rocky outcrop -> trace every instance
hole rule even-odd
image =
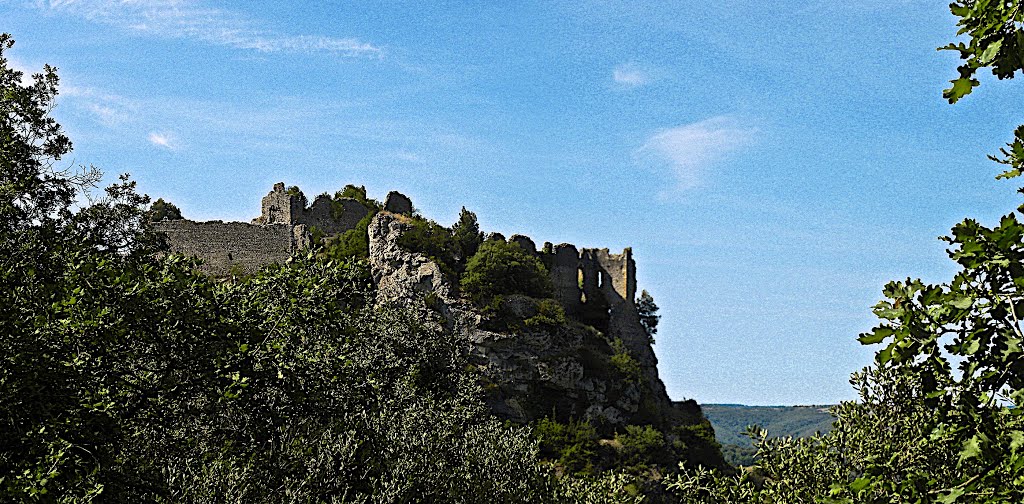
[[[447,305],[457,302],[454,288],[444,277],[439,266],[423,255],[402,249],[397,242],[407,226],[407,217],[387,212],[380,212],[372,219],[368,228],[369,246],[369,260],[374,276],[378,283],[378,302],[401,302],[432,294],[443,299]]]
[[[398,214],[411,214],[413,210],[412,202],[408,197],[396,191],[392,191],[388,193],[385,202],[384,209],[390,212]]]
[[[429,309],[435,312],[440,322],[464,338],[470,357],[487,392],[487,401],[497,416],[524,423],[549,415],[564,420],[586,418],[600,428],[611,431],[626,424],[649,424],[667,427],[677,416],[657,374],[656,359],[632,303],[613,305],[606,334],[573,320],[566,324],[535,323],[514,323],[507,327],[495,327],[493,317],[485,317],[458,296],[457,289],[436,264],[424,256],[401,248],[397,241],[409,224],[408,217],[382,211],[374,217],[369,227],[369,260],[378,288],[378,303],[414,303],[415,299],[429,298]],[[538,301],[522,296],[508,296],[498,311],[519,322],[530,320],[538,311]],[[638,365],[638,372],[622,364],[631,360]]]

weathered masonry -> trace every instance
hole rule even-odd
[[[586,248],[578,249],[573,244],[564,243],[553,247],[547,244],[554,256],[547,261],[557,298],[569,315],[583,320],[597,313],[602,318],[615,312],[632,309],[636,295],[636,268],[631,248],[627,248],[620,254],[609,253],[609,249]],[[517,244],[529,253],[538,255],[534,242],[526,236],[514,235],[507,241]],[[597,320],[595,326],[603,325]]]
[[[155,223],[156,230],[163,233],[172,252],[198,257],[203,260],[202,271],[215,276],[223,276],[251,274],[264,265],[284,262],[295,252],[309,246],[311,233],[315,228],[325,235],[338,234],[353,228],[370,210],[356,200],[348,198],[333,199],[324,195],[318,196],[309,208],[305,208],[302,195],[288,193],[283,183],[277,183],[262,201],[262,214],[250,223],[213,221],[199,222],[184,220],[167,220]]]
[[[240,222],[167,220],[155,223],[156,229],[165,234],[171,251],[203,259],[202,271],[215,276],[225,276],[251,274],[263,265],[284,262],[295,252],[309,246],[311,233],[316,229],[325,236],[338,234],[354,228],[371,210],[355,199],[319,196],[306,208],[303,195],[289,193],[284,183],[277,183],[262,200],[261,214],[250,223]],[[552,246],[546,246],[551,255],[546,258],[557,298],[570,316],[585,319],[596,314],[605,319],[617,312],[632,310],[636,293],[636,267],[629,247],[620,254],[610,253],[608,249],[580,248],[570,244]],[[385,210],[395,213],[412,213],[412,202],[399,192],[390,192],[385,203]],[[541,256],[531,238],[521,235],[513,235],[507,241],[517,244],[530,254]],[[596,326],[602,325],[600,320],[593,320]],[[505,239],[495,232],[495,239]]]
[[[201,268],[204,272],[216,276],[242,275],[254,273],[262,264],[283,263],[296,251],[306,246],[309,238],[306,226],[281,224],[259,225],[240,222],[226,222],[218,221],[198,222],[186,220],[169,220],[155,223],[155,228],[164,234],[172,252],[198,257],[204,261]]]

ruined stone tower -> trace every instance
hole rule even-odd
[[[274,185],[272,191],[262,199],[262,215],[257,219],[259,224],[269,225],[270,224],[298,224],[304,210],[304,203],[298,195],[289,194],[286,190],[283,182],[279,182]]]

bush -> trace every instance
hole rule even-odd
[[[611,362],[618,371],[626,377],[627,381],[636,382],[640,382],[642,378],[642,373],[638,361],[631,355],[625,347],[621,339],[617,338],[612,341],[611,346],[614,353],[611,358]]]
[[[678,454],[688,466],[693,467],[699,465],[722,468],[724,459],[721,445],[716,440],[713,427],[707,419],[701,419],[698,423],[674,426],[670,431],[674,439],[672,446],[676,454]]]
[[[398,239],[399,246],[408,251],[421,253],[437,264],[445,274],[449,275],[453,279],[457,279],[459,268],[457,257],[458,245],[453,239],[451,231],[433,221],[414,215],[408,222],[408,226]]]
[[[376,215],[376,211],[372,211],[357,223],[355,227],[340,234],[329,238],[325,241],[324,248],[324,255],[331,259],[340,260],[348,258],[367,258],[369,254],[369,248],[368,227],[372,219]]]
[[[545,327],[552,328],[561,327],[569,323],[563,307],[555,299],[540,299],[535,304],[537,314],[524,320],[523,323],[526,327],[531,328]]]
[[[641,426],[627,425],[625,433],[617,433],[614,438],[621,446],[620,456],[622,464],[629,466],[642,466],[659,465],[664,467],[672,465],[673,455],[666,442],[666,438],[662,432],[650,425]]]
[[[461,283],[462,292],[478,306],[487,306],[496,296],[503,295],[519,294],[537,298],[550,298],[553,294],[553,286],[546,270],[540,261],[526,252],[516,244],[496,240],[484,242],[476,253],[468,262]]]
[[[164,220],[178,220],[183,219],[180,209],[172,203],[164,201],[162,198],[159,198],[151,204],[150,209],[146,212],[146,216],[149,220],[154,222]]]
[[[383,206],[380,202],[374,199],[368,198],[365,186],[356,186],[352,184],[348,184],[341,191],[337,191],[332,199],[332,216],[336,218],[340,217],[344,209],[338,200],[345,198],[354,199],[373,212],[381,210]]]
[[[597,434],[595,428],[588,422],[584,420],[571,420],[564,424],[549,418],[541,418],[534,426],[534,435],[540,443],[540,455],[562,467],[567,474],[594,474],[594,464],[597,454]]]

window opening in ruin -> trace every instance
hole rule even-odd
[[[228,255],[228,260],[231,261],[233,260],[233,256],[232,253],[229,252]]]
[[[577,271],[578,275],[578,288],[582,290],[583,288],[584,277],[583,270],[579,267]]]
[[[605,284],[605,272],[600,270],[598,272],[598,287],[600,288],[604,288]]]

